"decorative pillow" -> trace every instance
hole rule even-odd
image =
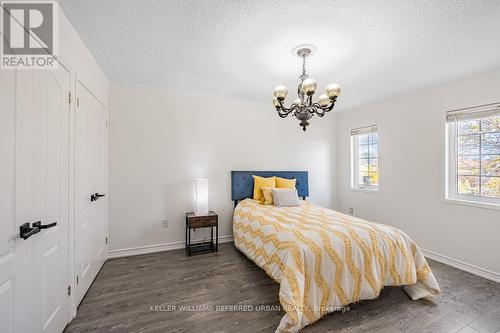
[[[273,199],[272,192],[272,188],[270,187],[262,187],[262,189],[264,200],[264,204],[267,205],[272,205],[274,204]]]
[[[275,188],[276,186],[276,178],[275,176],[267,178],[257,176],[253,175],[254,181],[254,186],[253,199],[256,200],[263,202],[264,198],[262,190],[262,187],[268,187]]]
[[[272,188],[272,193],[274,204],[275,206],[280,207],[292,207],[299,206],[300,204],[300,200],[296,189],[282,189]]]
[[[295,189],[296,187],[296,179],[289,179],[278,177],[276,179],[276,188],[291,188]]]

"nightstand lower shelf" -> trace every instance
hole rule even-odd
[[[217,250],[217,244],[213,242],[209,241],[209,242],[194,243],[189,245],[186,247],[186,251],[188,255],[200,253],[212,252],[216,252]]]
[[[218,252],[218,217],[216,213],[211,210],[208,214],[204,215],[196,215],[193,213],[186,213],[186,253],[189,257],[192,254],[211,252]],[[200,229],[202,228],[210,228],[210,241],[191,243],[191,229]]]

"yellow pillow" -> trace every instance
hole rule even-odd
[[[272,188],[270,187],[262,187],[262,189],[264,200],[264,204],[267,205],[272,205],[274,204],[273,199],[272,192]]]
[[[267,178],[257,176],[253,175],[254,181],[254,188],[253,199],[256,200],[260,201],[264,201],[264,197],[262,189],[262,187],[265,187],[276,188],[276,178],[275,176]]]
[[[276,188],[295,188],[296,186],[296,179],[288,179],[277,177],[276,180]]]

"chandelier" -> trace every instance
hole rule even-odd
[[[300,121],[300,125],[304,131],[309,124],[309,120],[315,115],[322,117],[328,112],[332,110],[337,99],[340,94],[340,86],[336,84],[330,84],[326,86],[326,93],[319,96],[317,102],[313,102],[313,96],[317,89],[317,84],[316,80],[309,76],[306,72],[306,57],[310,56],[316,48],[311,45],[301,45],[293,49],[291,54],[295,54],[302,58],[302,74],[298,77],[301,79],[297,89],[298,97],[288,109],[283,104],[288,92],[287,88],[282,85],[275,86],[274,93],[273,103],[279,116],[283,118],[287,117],[291,113]]]

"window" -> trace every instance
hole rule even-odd
[[[372,125],[365,127],[351,130],[351,150],[352,162],[351,166],[352,174],[352,188],[378,191],[379,177],[379,139],[377,125]]]
[[[448,175],[447,198],[490,204],[500,205],[500,104],[492,104],[483,106],[446,112],[448,149],[447,169]]]

